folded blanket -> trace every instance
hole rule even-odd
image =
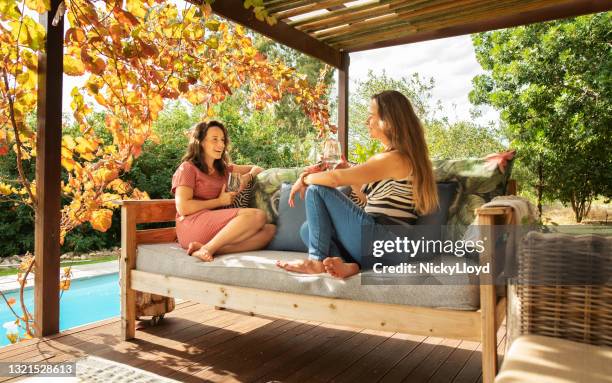
[[[483,205],[482,208],[493,207],[508,207],[512,208],[514,213],[512,217],[512,221],[507,223],[507,225],[513,225],[513,228],[508,228],[509,235],[506,239],[506,255],[504,265],[504,275],[511,276],[515,274],[517,267],[515,253],[517,250],[517,245],[520,238],[517,238],[517,233],[523,232],[517,225],[526,226],[535,224],[537,215],[535,207],[530,201],[525,198],[517,196],[510,195],[508,196],[499,196],[494,198],[489,202]],[[480,235],[478,227],[477,216],[474,221],[465,233],[464,240],[468,240],[475,241],[479,239]]]

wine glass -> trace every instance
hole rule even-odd
[[[327,166],[327,168],[333,170],[341,162],[342,156],[341,150],[341,146],[338,140],[331,138],[325,140],[323,147],[323,161]]]
[[[226,191],[229,192],[235,192],[239,191],[241,183],[240,174],[238,173],[229,173],[226,187]]]

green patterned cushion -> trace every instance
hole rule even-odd
[[[437,182],[455,181],[459,183],[459,190],[449,210],[449,215],[446,239],[461,239],[468,225],[472,224],[475,218],[474,210],[497,196],[506,194],[506,188],[511,172],[514,155],[514,151],[493,154],[482,158],[476,158],[453,160],[436,160],[432,161]]]
[[[295,182],[304,168],[301,167],[287,169],[279,168],[274,168],[268,169],[257,175],[253,191],[253,196],[250,207],[258,208],[266,212],[268,223],[275,223],[278,216],[278,201],[280,197],[280,189],[283,182],[291,183]]]

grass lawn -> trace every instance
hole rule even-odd
[[[91,264],[107,262],[119,259],[115,256],[106,256],[104,257],[99,257],[89,260],[67,261],[61,261],[61,268],[70,266]],[[18,269],[13,267],[7,268],[0,268],[0,276],[14,275],[18,273]]]

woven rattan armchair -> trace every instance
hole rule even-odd
[[[523,241],[518,259],[517,297],[520,304],[520,321],[518,330],[520,334],[533,334],[559,338],[601,346],[612,346],[612,238],[598,235],[584,235],[576,236],[567,234],[530,232]]]
[[[518,273],[509,289],[509,312],[507,317],[508,339],[512,344],[506,356],[501,371],[494,382],[498,383],[509,383],[530,381],[547,382],[612,382],[612,238],[598,235],[585,235],[575,236],[566,234],[530,232],[523,238],[518,255]]]

